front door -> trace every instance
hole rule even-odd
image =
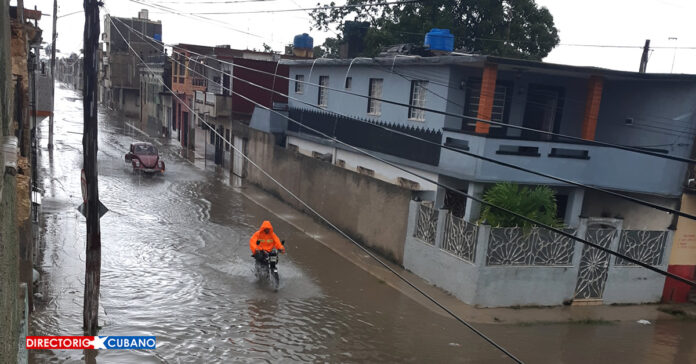
[[[610,255],[606,252],[588,245],[584,245],[582,252],[575,294],[575,299],[597,300],[602,298],[608,274],[609,262]],[[613,227],[595,226],[588,226],[586,236],[586,240],[609,249],[611,244],[617,234],[617,229]]]
[[[563,92],[562,88],[536,85],[529,85],[527,95],[523,124],[524,127],[551,132],[558,132],[562,114]],[[525,130],[522,135],[527,138],[547,140],[551,139],[551,135],[542,134],[535,132]]]

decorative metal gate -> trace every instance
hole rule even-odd
[[[575,299],[601,299],[602,297],[608,275],[609,262],[610,254],[588,245],[584,245],[580,263],[577,283],[575,291]],[[609,248],[617,233],[617,229],[613,228],[588,228],[585,239],[602,247]]]

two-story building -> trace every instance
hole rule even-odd
[[[475,118],[654,151],[666,155],[689,156],[693,145],[694,103],[696,92],[696,76],[686,75],[637,73],[474,55],[449,55],[433,57],[393,57],[347,60],[288,60],[281,62],[290,67],[291,85],[289,107],[292,118],[353,144],[379,153],[388,159],[423,175],[479,196],[491,184],[504,181],[552,186],[557,192],[559,217],[569,226],[576,226],[580,216],[621,217],[628,227],[665,229],[673,223],[671,215],[595,192],[588,191],[524,172],[515,170],[387,132],[351,118],[384,125],[430,140],[498,160],[593,186],[616,191],[671,207],[678,206],[686,171],[686,164],[652,156],[514,128],[477,122]],[[331,154],[331,160],[336,164],[420,191],[422,198],[436,201],[437,205],[456,209],[469,221],[477,220],[480,207],[438,188],[433,184],[331,143],[290,123],[287,143],[306,155]],[[449,115],[386,103],[380,99],[442,111]],[[339,92],[335,89],[351,91],[366,98]]]
[[[138,18],[127,18],[113,17],[108,14],[105,15],[104,26],[104,31],[102,35],[103,57],[101,61],[103,74],[102,85],[102,100],[105,105],[121,111],[130,116],[138,116],[140,112],[140,82],[138,64],[142,62],[139,59],[163,54],[163,45],[152,41],[142,35],[161,41],[162,33],[162,25],[160,21],[149,20],[147,10],[143,9],[138,14]]]
[[[233,122],[249,123],[256,103],[272,108],[274,104],[287,105],[287,99],[275,93],[250,84],[245,81],[286,94],[287,88],[288,67],[278,65],[281,56],[271,53],[232,49],[228,46],[211,47],[185,44],[179,44],[173,48],[172,61],[172,81],[173,89],[181,101],[174,100],[177,123],[182,147],[193,149],[195,153],[218,165],[228,168],[232,165],[232,148],[222,139],[234,141]],[[242,148],[242,139],[236,138],[235,144]],[[188,129],[194,137],[187,141]],[[272,77],[275,72],[279,77]],[[191,114],[192,109],[197,115]],[[206,123],[200,122],[202,118]]]
[[[171,75],[171,62],[169,57],[165,54],[161,55],[147,57],[144,62],[138,66],[140,74],[140,119],[141,127],[145,129],[150,133],[167,137],[171,135],[173,115],[171,87],[172,76]]]
[[[547,231],[535,230],[531,235],[517,228],[492,227],[480,220],[481,205],[427,181],[434,181],[481,198],[488,187],[500,182],[549,186],[556,192],[557,216],[570,233],[666,270],[676,225],[676,216],[602,192],[576,186],[476,158],[481,156],[597,188],[609,190],[678,210],[687,175],[687,164],[614,146],[622,146],[666,156],[691,157],[695,136],[696,75],[653,74],[564,65],[480,55],[453,53],[438,56],[389,55],[375,58],[296,60],[281,61],[290,68],[289,119],[285,133],[285,148],[412,190],[414,199],[431,203],[411,203],[403,260],[406,267],[469,303],[486,306],[527,305],[553,305],[568,302],[637,303],[659,301],[665,277]],[[300,126],[307,126],[376,155],[400,168],[395,168]],[[396,134],[382,127],[409,134],[432,143]],[[441,148],[439,144],[475,154],[466,155],[454,150]]]

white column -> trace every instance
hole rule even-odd
[[[580,216],[582,213],[582,208],[584,200],[584,189],[580,188],[575,188],[568,196],[566,210],[564,218],[564,223],[568,226],[574,228],[579,226],[580,220]]]
[[[466,203],[464,219],[469,222],[474,222],[480,217],[481,203],[468,198]],[[469,182],[467,194],[478,198],[482,198],[485,185],[481,183],[473,182]]]

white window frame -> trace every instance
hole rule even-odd
[[[296,74],[295,77],[295,93],[298,94],[303,94],[304,92],[304,75]]]
[[[369,115],[381,115],[381,102],[383,87],[383,79],[379,78],[369,78],[368,97],[368,106],[367,111]]]
[[[329,76],[320,76],[319,79],[319,83],[317,101],[318,106],[323,107],[327,107],[328,105],[328,92],[327,87],[329,83]]]
[[[415,108],[412,106],[421,107],[425,107],[427,87],[428,81],[422,80],[411,80],[411,86],[409,102],[408,119],[416,121],[425,121],[425,111],[421,109]]]

